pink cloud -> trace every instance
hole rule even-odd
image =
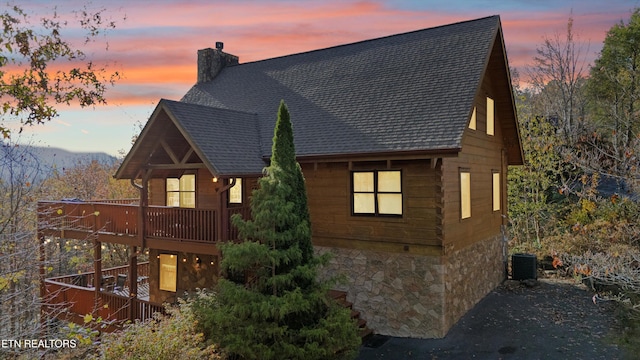
[[[215,41],[223,41],[227,52],[238,55],[242,63],[338,45],[492,15],[498,11],[489,8],[483,12],[460,9],[454,13],[423,10],[401,10],[381,1],[347,1],[330,0],[322,2],[269,1],[265,2],[182,2],[150,6],[135,1],[115,10],[117,14],[126,14],[128,19],[111,32],[109,51],[103,54],[95,49],[101,60],[116,63],[115,69],[122,72],[123,78],[111,94],[117,104],[147,104],[156,100],[164,88],[169,95],[177,88],[186,89],[195,82],[197,49],[213,46]],[[521,69],[531,63],[536,49],[543,41],[543,37],[564,32],[570,11],[557,10],[546,12],[528,12],[508,11],[501,14],[506,45],[511,66]],[[587,60],[592,62],[607,30],[617,21],[628,18],[628,14],[592,13],[574,13],[574,30],[581,40],[591,41]],[[141,92],[128,92],[129,85],[137,85],[157,90]]]

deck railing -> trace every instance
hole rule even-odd
[[[216,242],[215,215],[215,210],[209,209],[195,209],[168,207],[152,206],[147,207],[147,225],[145,234],[147,237],[166,238],[181,241]]]
[[[62,201],[39,201],[38,206],[38,228],[57,231],[75,231],[87,233],[110,234],[121,236],[137,236],[139,231],[138,220],[139,206],[131,204],[96,202]],[[170,239],[178,241],[188,241],[212,243],[217,241],[216,236],[216,211],[212,209],[194,209],[157,206],[147,206],[146,211],[146,225],[145,236],[162,239]]]
[[[76,274],[59,276],[47,278],[46,281],[79,286],[82,287],[93,287],[94,272],[85,272]],[[116,278],[119,274],[128,273],[128,264],[123,266],[114,267],[101,270],[102,277],[109,276]],[[138,277],[149,277],[149,262],[141,262],[137,264],[137,273]]]
[[[91,314],[95,317],[100,317],[108,323],[116,325],[128,320],[145,320],[151,318],[155,312],[164,313],[164,307],[160,304],[156,304],[142,299],[124,296],[112,292],[100,291],[98,299],[92,285],[94,272],[81,273],[81,274],[62,276],[45,279],[44,309],[49,316],[62,318],[73,321],[80,321],[83,316]],[[101,276],[116,275],[125,271],[128,266],[122,266],[103,270]],[[149,266],[148,262],[138,264],[138,276],[148,276]],[[79,286],[79,279],[84,279],[84,284]]]
[[[64,231],[100,232],[135,236],[138,232],[137,221],[139,207],[137,205],[110,203],[62,201],[58,202],[44,201],[38,202],[38,227],[41,229],[51,229]]]

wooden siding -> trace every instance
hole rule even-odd
[[[206,169],[198,169],[196,173],[196,207],[202,209],[218,209],[219,205],[218,196],[216,190],[224,185],[223,184],[222,180],[215,183],[212,181],[213,175]],[[166,205],[166,182],[165,178],[153,178],[149,180],[149,205],[164,206]]]
[[[443,158],[443,200],[445,205],[443,217],[443,241],[446,252],[457,250],[501,233],[501,226],[506,220],[502,215],[507,213],[506,204],[507,191],[506,186],[506,151],[503,137],[504,133],[501,124],[501,114],[497,105],[503,100],[495,99],[491,79],[487,76],[475,99],[475,104],[477,111],[477,125],[476,130],[466,129],[463,140],[463,146],[458,158]],[[461,219],[460,212],[460,169],[469,170],[471,175],[471,218]],[[486,103],[486,96],[492,97],[496,102],[495,121],[495,136],[487,135],[486,130],[487,126],[486,117],[487,112]],[[501,211],[493,211],[492,171],[499,171],[501,176]]]
[[[303,170],[306,180],[310,211],[312,223],[314,245],[359,248],[418,253],[437,253],[441,244],[438,227],[439,219],[437,210],[440,201],[438,192],[439,188],[437,171],[430,166],[430,160],[416,160],[414,161],[393,161],[388,165],[386,161],[352,163],[349,170],[349,163],[333,163],[303,164]],[[403,212],[402,217],[389,217],[355,216],[351,215],[351,170],[387,170],[402,170]]]

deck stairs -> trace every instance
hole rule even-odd
[[[351,310],[351,318],[356,320],[359,330],[359,334],[363,341],[370,336],[373,335],[373,330],[368,328],[366,325],[366,320],[360,317],[360,312],[353,309],[353,304],[346,299],[348,293],[344,291],[334,290],[330,290],[329,293],[331,297],[335,300],[342,306]]]

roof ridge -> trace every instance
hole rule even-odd
[[[257,116],[258,114],[254,112],[250,112],[233,109],[225,108],[218,107],[195,103],[191,102],[171,100],[170,99],[160,98],[159,105],[161,102],[168,103],[173,103],[190,106],[199,107],[226,112]]]
[[[466,23],[480,22],[492,18],[497,18],[500,22],[500,16],[498,14],[487,16],[480,18],[459,21],[454,23],[444,24],[422,29],[407,31],[407,32],[392,34],[368,39],[331,46],[323,48],[310,50],[263,59],[238,64],[233,66],[234,67],[265,62],[273,60],[286,58],[305,54],[309,54],[344,47],[372,42],[380,40],[418,33],[425,31],[436,30],[436,29],[462,25]]]

